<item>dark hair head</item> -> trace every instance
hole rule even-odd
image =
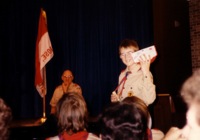
[[[134,47],[135,51],[139,50],[139,48],[138,43],[134,40],[129,39],[126,39],[122,40],[119,46],[119,53],[121,48],[125,48]]]
[[[83,96],[78,93],[65,93],[59,101],[57,105],[58,127],[59,125],[60,131],[61,131],[73,132],[74,133],[81,131],[85,129],[87,124],[88,113],[85,100],[84,100]]]
[[[139,98],[135,96],[129,96],[131,97],[127,97],[123,100],[121,101],[123,102],[127,102],[125,103],[131,104],[136,107],[140,110],[144,112],[143,113],[146,117],[147,118],[151,117],[150,116],[147,105],[144,103],[144,101]]]
[[[106,109],[105,110],[101,117],[101,130],[102,140],[146,140],[147,138],[147,123],[148,119],[146,115],[143,111],[139,108],[135,106],[130,102],[116,102],[118,103],[113,103]]]

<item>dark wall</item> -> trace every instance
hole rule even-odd
[[[154,42],[158,52],[158,56],[155,62],[151,66],[154,77],[154,81],[156,85],[157,93],[157,97],[155,102],[149,107],[151,112],[153,123],[153,127],[157,128],[163,131],[164,133],[168,131],[171,126],[176,126],[182,128],[185,123],[185,118],[186,106],[182,99],[180,95],[180,90],[181,86],[186,79],[191,75],[192,71],[190,40],[189,19],[189,11],[188,2],[185,0],[153,0],[153,14],[154,36]],[[173,112],[171,109],[172,106],[176,108]]]
[[[188,11],[189,9],[187,0],[153,0],[154,36],[154,41],[157,48],[158,53],[158,57],[155,63],[153,68],[155,81],[157,88],[157,93],[167,93],[171,94],[174,99],[176,104],[175,105],[179,107],[181,100],[179,95],[179,91],[183,82],[187,77],[191,75],[192,71],[191,58],[190,39],[189,26],[189,15]]]

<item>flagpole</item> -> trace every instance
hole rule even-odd
[[[42,123],[46,121],[46,95],[47,91],[46,78],[46,70],[45,66],[52,58],[54,54],[53,55],[53,51],[50,39],[47,28],[47,24],[46,13],[45,11],[41,9],[39,21],[38,28],[38,34],[36,42],[36,46],[35,61],[35,71],[36,69],[35,76],[35,85],[37,90],[42,98],[42,106],[43,114],[40,120]]]
[[[40,118],[41,123],[44,123],[45,122],[47,118],[46,117],[46,109],[45,104],[46,106],[46,100],[45,102],[46,98],[46,95],[44,95],[43,98],[43,115],[41,119]]]
[[[45,122],[46,118],[46,109],[45,104],[46,100],[45,102],[46,96],[47,95],[44,95],[43,100],[43,117],[42,117],[44,120]]]
[[[41,119],[40,117],[40,122],[43,123],[45,122],[47,118],[46,117],[46,109],[45,104],[46,100],[45,102],[46,95],[44,95],[43,100],[43,115]]]
[[[44,80],[45,78],[43,85],[44,86],[42,91],[43,93],[43,98],[42,96],[43,100],[43,115],[41,119],[41,121],[42,123],[46,121],[46,97],[47,89],[46,76],[46,67],[43,67],[43,71],[42,69],[43,75]]]
[[[43,120],[46,121],[46,109],[45,104],[46,106],[46,99],[45,101],[46,97],[47,89],[44,90],[43,103]],[[42,15],[44,16],[46,25],[47,25],[47,20],[46,13],[43,9],[42,7],[41,11],[42,9]],[[45,71],[42,72],[44,72],[44,76],[46,80],[46,67],[44,67]],[[47,88],[46,81],[45,79],[45,83],[44,83],[46,88]]]

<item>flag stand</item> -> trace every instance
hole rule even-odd
[[[46,111],[45,104],[45,99],[46,95],[44,95],[43,100],[43,116],[40,120],[42,124],[43,123],[45,122],[47,118],[46,117],[46,113],[45,109]]]

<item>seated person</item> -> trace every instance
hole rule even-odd
[[[88,112],[87,108],[86,103],[82,95],[74,92],[68,93],[63,95],[62,97],[57,104],[56,109],[57,111],[56,116],[58,117],[58,121],[59,135],[54,137],[47,138],[46,140],[100,140],[98,139],[100,138],[95,135],[86,131],[86,129],[88,118]]]
[[[56,111],[56,105],[59,100],[63,95],[64,94],[68,93],[69,92],[75,92],[81,94],[82,94],[82,92],[81,87],[77,84],[73,82],[74,77],[71,71],[69,70],[65,70],[62,75],[61,78],[63,82],[62,83],[62,84],[57,87],[56,88],[54,91],[52,98],[50,102],[51,108],[51,114],[54,114]]]
[[[57,129],[55,129],[57,126],[57,117],[55,116],[56,110],[56,105],[60,98],[65,94],[69,92],[74,92],[82,95],[82,91],[80,86],[77,84],[73,82],[74,77],[71,71],[69,70],[65,70],[62,75],[61,77],[62,81],[62,84],[56,87],[56,89],[55,89],[52,97],[50,102],[51,108],[51,112],[47,119],[43,124],[41,128],[41,131],[43,131],[43,137],[50,137],[58,134],[58,133]]]
[[[144,111],[140,108],[136,106],[134,106],[132,102],[126,101],[128,102],[125,101],[121,102],[117,102],[111,103],[109,107],[105,109],[101,116],[100,122],[101,126],[100,136],[102,140],[149,140],[148,136],[149,137],[151,138],[150,133],[148,133],[148,121],[149,115],[148,111]],[[131,97],[135,98],[135,95]]]
[[[186,115],[187,122],[186,122],[185,126],[181,129],[177,127],[172,126],[165,136],[163,140],[199,140],[200,138],[200,85],[200,69],[198,69],[194,71],[194,72],[184,83],[181,89],[181,95],[186,104],[187,104],[188,108]]]

